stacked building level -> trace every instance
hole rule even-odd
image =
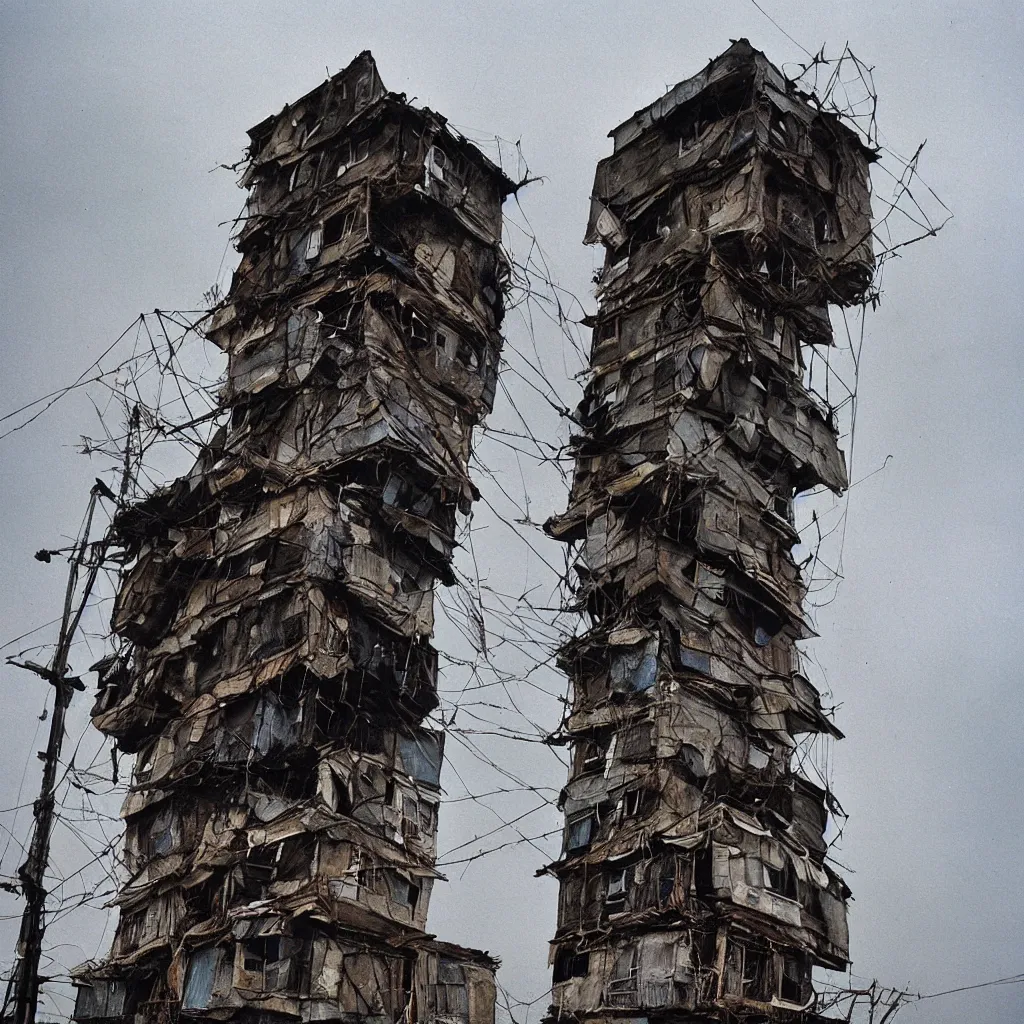
[[[210,318],[207,335],[229,358],[221,400],[227,420],[189,474],[119,513],[114,526],[127,563],[112,619],[122,650],[97,666],[101,680],[92,720],[137,760],[125,807],[127,880],[116,899],[121,914],[110,955],[79,972],[76,1021],[164,1022],[183,1016],[209,1019],[492,1024],[495,962],[488,954],[437,941],[425,929],[433,884],[443,735],[423,725],[437,698],[438,655],[431,643],[434,582],[451,583],[455,525],[475,497],[467,469],[473,432],[494,399],[507,268],[500,250],[502,200],[513,187],[503,174],[434,113],[385,91],[369,52],[318,88],[252,129],[245,184],[250,194],[238,240],[242,258],[229,293]]]
[[[592,372],[581,409],[574,481],[568,511],[548,522],[549,533],[575,546],[576,596],[589,624],[560,653],[573,696],[562,736],[572,751],[570,778],[561,798],[566,821],[562,857],[548,868],[560,882],[557,934],[552,944],[552,1018],[581,1021],[811,1021],[817,1019],[811,968],[847,965],[846,886],[827,861],[825,834],[831,795],[800,773],[793,753],[814,733],[840,736],[802,670],[796,642],[812,635],[802,607],[806,587],[795,561],[794,498],[816,488],[845,489],[848,479],[832,413],[803,384],[809,351],[832,343],[828,306],[860,303],[873,273],[868,152],[854,133],[796,89],[766,58],[741,39],[708,66],[612,131],[615,152],[598,164],[587,241],[606,247],[593,326]]]

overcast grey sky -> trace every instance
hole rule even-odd
[[[852,490],[838,598],[819,614],[814,654],[827,673],[847,738],[831,753],[834,787],[851,818],[837,856],[849,870],[853,973],[929,993],[1024,972],[1020,651],[1022,595],[1020,336],[1022,105],[1022,9],[1014,2],[762,2],[762,6],[807,50],[849,44],[875,71],[884,137],[901,152],[928,138],[921,169],[957,216],[938,238],[911,249],[888,269],[882,307],[868,319],[861,371],[854,480],[887,466]],[[204,291],[233,267],[226,225],[243,202],[231,173],[209,169],[241,158],[246,129],[371,48],[387,88],[406,92],[474,133],[520,139],[532,171],[546,178],[522,193],[522,207],[549,255],[553,276],[592,307],[588,281],[599,256],[581,245],[595,162],[611,150],[606,131],[743,35],[779,64],[804,55],[747,0],[706,2],[474,3],[23,3],[0,2],[0,206],[3,230],[0,413],[76,377],[141,310],[196,308]],[[75,452],[74,442],[97,429],[90,403],[74,398],[0,444],[5,543],[0,551],[0,643],[56,616],[63,568],[32,561],[32,552],[75,533],[96,465]],[[532,877],[553,845],[538,840],[448,870],[452,883],[437,890],[429,924],[444,938],[490,949],[506,962],[500,980],[518,999],[533,1000],[547,987],[546,943],[554,928],[555,884]],[[0,809],[26,801],[38,784],[42,682],[2,667],[5,716],[0,737]],[[902,1012],[900,1022],[1018,1024],[1024,1017],[1024,985],[934,999]],[[484,516],[474,552],[482,575],[511,591],[550,580],[517,542]],[[442,814],[440,849],[448,850],[539,804],[535,793],[447,805]],[[85,910],[54,925],[55,959],[67,966],[106,950],[103,914]],[[540,746],[498,740],[484,748],[534,785],[561,786],[565,769]],[[556,476],[493,456],[511,491],[529,487],[533,519],[541,521],[565,502]],[[538,326],[536,340],[554,387],[572,397],[558,332]],[[525,685],[513,696],[529,717],[552,729],[559,706]],[[493,787],[480,762],[452,743],[452,767],[477,794]],[[520,390],[517,401],[537,432],[561,429],[542,404]],[[88,858],[67,826],[55,841],[65,872]],[[528,837],[556,827],[558,816],[547,808],[521,823]],[[13,874],[20,851],[0,832],[0,873]],[[72,747],[84,729],[87,701],[79,696],[71,717]],[[24,841],[29,818],[0,814],[0,824]],[[0,959],[8,957],[16,925],[0,922]],[[451,770],[445,782],[453,799],[466,794]],[[494,423],[514,423],[499,394]],[[18,901],[2,893],[2,914],[19,913]],[[81,747],[90,758],[99,740],[86,734]],[[83,671],[90,652],[78,649],[73,665]]]

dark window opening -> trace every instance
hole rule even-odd
[[[418,828],[421,833],[429,833],[433,831],[435,822],[435,814],[433,805],[425,801],[418,802]]]
[[[698,850],[694,862],[694,874],[695,888],[699,894],[710,894],[713,890],[713,858],[711,849],[706,847]]]
[[[594,342],[598,344],[618,337],[619,329],[619,321],[616,316],[600,321],[594,329]]]
[[[358,211],[354,208],[349,208],[332,216],[325,221],[323,227],[323,245],[327,246],[338,242],[355,229]]]
[[[662,334],[682,330],[695,324],[701,316],[702,308],[703,280],[690,276],[678,281],[676,294],[662,309],[659,325]]]
[[[273,936],[260,939],[247,941],[243,947],[243,970],[250,972],[262,970],[265,964],[269,962],[277,962],[280,958],[280,942],[279,937]]]
[[[660,513],[662,521],[662,527],[667,538],[678,543],[687,543],[693,540],[696,533],[700,519],[700,494],[697,490],[680,500],[674,501],[664,513]]]
[[[782,622],[779,618],[763,608],[755,606],[752,617],[753,638],[755,643],[758,647],[765,647],[769,645],[774,637],[779,633],[782,627]]]
[[[265,573],[268,579],[290,575],[298,571],[302,568],[305,559],[306,549],[301,545],[280,541],[275,546],[268,558]]]
[[[805,970],[803,959],[797,956],[785,955],[783,961],[783,969],[780,981],[780,995],[782,999],[788,1002],[802,1005],[806,1001]]]
[[[641,817],[647,813],[652,801],[652,792],[644,787],[625,792],[622,801],[622,818]]]
[[[616,750],[616,756],[621,760],[642,760],[652,755],[654,743],[654,723],[648,720],[639,722],[624,728],[617,733]]]
[[[560,983],[576,977],[585,977],[589,972],[589,953],[578,953],[572,950],[562,949],[556,954],[553,973],[553,983]]]
[[[346,139],[340,148],[340,155],[336,175],[340,177],[350,167],[367,159],[369,152],[369,138],[358,140]]]
[[[374,866],[366,867],[358,867],[363,863],[371,859],[360,851],[361,856],[355,861],[356,867],[356,886],[357,892],[364,892],[378,894],[383,894],[385,885],[383,869]],[[351,898],[358,898],[357,895]]]
[[[252,660],[263,660],[279,653],[300,642],[305,634],[306,625],[305,614],[301,612],[287,617],[279,621],[274,621],[275,616],[269,613],[264,620],[249,627],[248,657]]]
[[[832,217],[827,209],[821,207],[814,213],[814,234],[816,242],[820,244],[825,244],[839,241],[839,233]]]
[[[392,472],[388,477],[382,490],[381,499],[384,504],[422,516],[428,516],[433,512],[437,502],[433,494],[420,488],[417,484],[396,472]]]
[[[469,342],[464,339],[460,338],[457,341],[456,360],[468,369],[475,372],[479,370],[480,366],[480,358],[478,353]]]
[[[606,890],[605,903],[613,912],[625,905],[632,880],[633,869],[630,867],[611,871],[608,876]]]
[[[643,643],[629,647],[616,648],[610,663],[610,678],[613,691],[620,693],[645,693],[653,688],[657,679],[659,641],[657,637],[652,637]]]
[[[602,771],[606,763],[609,737],[595,737],[583,739],[577,743],[575,751],[576,773],[581,774]]]
[[[710,676],[711,670],[710,653],[689,647],[679,644],[673,652],[674,669],[684,672],[690,671]]]
[[[745,998],[760,1001],[767,1001],[770,997],[770,958],[768,952],[743,948],[742,993]]]
[[[292,990],[291,961],[286,956],[291,956],[294,951],[295,940],[283,939],[277,935],[246,940],[242,943],[239,988],[267,992]],[[284,948],[287,942],[289,949]]]
[[[222,578],[227,581],[238,579],[248,575],[253,561],[252,552],[226,559],[222,568]]]
[[[790,253],[786,251],[769,253],[762,268],[762,272],[767,274],[770,281],[783,288],[792,290],[804,282],[796,262]]]
[[[793,504],[790,498],[783,496],[776,496],[773,500],[774,513],[792,525],[794,523]]]
[[[582,815],[570,820],[567,824],[566,830],[565,851],[569,853],[585,849],[589,846],[597,830],[596,811],[589,811]]]
[[[267,883],[272,882],[276,877],[277,862],[281,851],[280,843],[271,846],[255,847],[249,850],[246,858],[244,874],[248,880],[256,882]]]
[[[677,859],[673,856],[669,856],[662,862],[658,886],[658,905],[662,907],[670,906],[677,881]]]
[[[436,787],[440,786],[440,776],[443,754],[443,735],[427,730],[418,730],[409,736],[399,736],[398,743],[402,767],[414,780]]]
[[[781,113],[776,113],[771,122],[770,129],[770,137],[772,142],[778,146],[784,148],[788,145],[788,132],[785,120]]]
[[[448,335],[443,331],[437,329],[434,333],[434,341],[436,352],[436,357],[437,365],[443,365],[447,358],[448,354],[448,346],[449,340]]]
[[[815,239],[815,221],[805,201],[793,195],[784,193],[779,200],[779,226],[781,230],[800,243],[811,246]]]
[[[725,81],[718,85],[715,90],[704,93],[679,107],[671,116],[666,127],[679,141],[680,154],[700,137],[708,127],[729,117],[734,117],[751,103],[751,84],[748,77],[744,76],[737,81]]]
[[[783,868],[777,869],[765,864],[765,871],[769,889],[792,900],[798,900],[798,885],[795,871],[791,860],[787,856]]]
[[[305,634],[305,615],[302,613],[298,613],[283,620],[281,624],[281,640],[284,647],[289,647],[300,642],[303,638]]]
[[[157,856],[164,856],[172,853],[175,846],[175,835],[173,810],[169,808],[158,815],[153,824],[150,834],[152,838],[152,853]]]
[[[407,340],[416,348],[431,344],[433,333],[429,324],[420,314],[409,306],[403,306],[401,313],[401,322],[405,332]]]
[[[696,747],[690,744],[682,743],[679,748],[676,760],[685,778],[691,782],[702,783],[708,778],[709,772],[702,752]]]
[[[407,907],[411,912],[415,912],[420,893],[420,886],[414,883],[407,877],[393,870],[388,870],[386,877],[389,894],[392,901],[398,905]]]
[[[447,154],[436,145],[431,147],[428,156],[428,166],[433,177],[445,182],[448,187],[454,189],[462,189],[469,178],[471,173],[471,165],[461,153]]]
[[[128,672],[128,658],[111,656],[92,667],[98,672],[97,697],[91,713],[94,716],[107,710],[119,702],[127,693],[130,687],[130,678]]]
[[[634,946],[626,946],[617,957],[606,987],[606,996],[610,1005],[623,1006],[630,1006],[635,1004],[637,998],[639,982],[639,949]]]

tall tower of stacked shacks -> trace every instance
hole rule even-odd
[[[176,1019],[492,1023],[495,961],[486,954],[437,941],[425,931],[432,887],[443,736],[422,724],[437,702],[438,655],[431,643],[434,581],[450,584],[456,515],[468,510],[475,493],[467,471],[473,429],[489,410],[494,395],[507,268],[500,251],[501,205],[512,183],[438,115],[385,91],[369,52],[318,88],[253,128],[244,185],[251,191],[238,243],[242,258],[229,293],[212,318],[207,334],[230,358],[222,402],[230,418],[187,475],[120,513],[114,526],[127,563],[112,621],[124,650],[101,664],[94,723],[138,759],[125,807],[127,880],[117,897],[120,919],[109,957],[79,973],[76,1020],[161,1021]]]
[[[794,643],[812,634],[802,607],[806,587],[794,559],[794,498],[821,486],[842,492],[848,479],[832,415],[802,384],[810,348],[832,344],[828,304],[849,305],[864,299],[873,268],[868,171],[872,155],[838,119],[823,112],[745,41],[738,41],[706,68],[612,131],[615,153],[598,164],[587,241],[606,246],[593,327],[592,372],[583,403],[570,508],[547,525],[550,533],[576,547],[576,595],[590,627],[564,647],[560,659],[572,682],[572,704],[563,730],[573,759],[562,801],[566,821],[562,857],[547,869],[560,880],[558,930],[552,945],[553,1018],[580,1021],[810,1021],[816,1019],[811,967],[842,968],[847,964],[846,886],[825,860],[828,794],[799,772],[795,755],[810,733],[838,734],[805,675]]]

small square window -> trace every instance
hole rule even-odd
[[[642,789],[636,789],[625,792],[622,801],[622,809],[623,817],[635,817],[640,815],[644,811],[646,800],[645,802],[646,791]]]
[[[630,868],[616,869],[609,875],[605,902],[609,905],[620,905],[625,904],[630,880]]]
[[[348,235],[352,233],[355,227],[357,212],[354,206],[328,217],[323,226],[323,244],[326,246],[338,243]]]
[[[567,825],[565,849],[567,853],[585,849],[590,845],[595,831],[596,822],[593,812],[589,812],[583,816],[569,821]]]
[[[478,354],[469,342],[460,338],[457,343],[456,356],[456,360],[468,369],[474,372],[478,371],[480,362]]]
[[[557,984],[575,977],[585,977],[589,972],[589,953],[579,953],[570,949],[562,949],[556,954],[552,981]]]

